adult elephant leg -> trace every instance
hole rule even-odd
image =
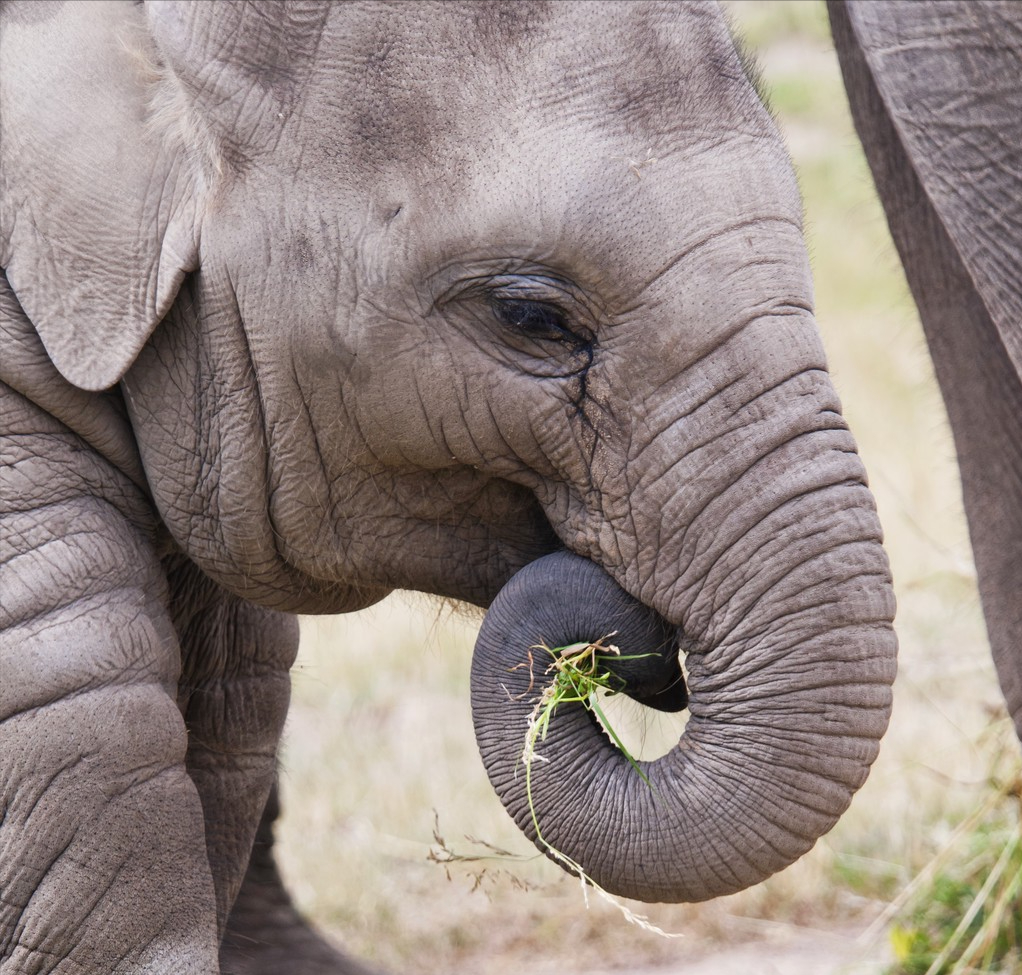
[[[26,396],[24,366],[38,341],[0,275],[0,499],[0,949],[0,968],[7,975],[61,971],[213,974],[217,971],[215,905],[198,794],[185,769],[186,729],[175,700],[181,653],[169,615],[166,580],[154,549],[155,520],[145,494],[92,445]]]
[[[279,813],[277,788],[274,784],[261,818],[245,877],[231,913],[221,947],[220,962],[223,975],[274,975],[285,971],[300,975],[373,975],[371,970],[338,951],[323,939],[296,910],[283,883],[273,855],[274,838],[273,829]]]
[[[1022,735],[1022,442],[1019,432],[1022,415],[1022,290],[1017,269],[1022,265],[1022,173],[1018,148],[1022,130],[1022,93],[1009,81],[1018,77],[1021,61],[1022,13],[1015,4],[830,4],[831,24],[853,115],[921,319],[953,432],[984,614],[999,680],[1020,739]]]

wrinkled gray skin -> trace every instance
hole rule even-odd
[[[0,257],[3,682],[0,686],[0,955],[4,972],[211,972],[270,790],[297,639],[292,613],[353,611],[402,586],[486,605],[519,567],[560,546],[599,563],[630,594],[681,628],[690,679],[691,722],[678,747],[689,773],[642,807],[629,806],[624,763],[608,763],[586,790],[555,793],[543,815],[571,817],[597,798],[627,840],[587,847],[583,863],[624,891],[670,899],[705,899],[753,884],[801,855],[834,823],[866,776],[888,719],[894,665],[893,598],[872,499],[828,376],[815,326],[797,188],[777,131],[747,78],[717,8],[701,4],[472,4],[408,5],[5,3],[0,46]],[[297,924],[262,845],[242,897],[224,970],[277,970],[266,941],[277,940],[290,972],[346,969]]]
[[[853,114],[924,329],[954,435],[982,603],[997,672],[1017,733],[1022,737],[1022,314],[1022,5],[1016,2],[829,3],[832,29]]]

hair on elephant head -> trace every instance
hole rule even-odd
[[[507,771],[526,701],[500,688],[533,641],[593,639],[614,631],[627,607],[659,653],[620,673],[624,690],[656,707],[690,707],[691,721],[676,749],[648,769],[649,790],[587,721],[568,709],[554,718],[535,803],[548,837],[609,889],[661,900],[709,898],[754,883],[803,854],[836,820],[866,777],[888,719],[895,652],[892,591],[875,510],[817,338],[796,181],[775,126],[748,78],[721,13],[712,4],[123,4],[3,5],[1,106],[3,325],[13,351],[0,368],[18,415],[14,450],[24,463],[8,510],[29,589],[14,618],[18,655],[6,782],[71,762],[75,774],[43,777],[52,860],[25,845],[17,807],[2,825],[13,865],[31,863],[17,925],[0,918],[0,944],[9,957],[40,950],[32,931],[59,915],[75,916],[45,949],[59,959],[90,945],[85,967],[210,970],[271,783],[295,637],[286,612],[347,612],[405,587],[494,607],[496,640],[519,655],[479,658],[474,692],[485,761],[506,802],[522,823],[522,788]],[[73,753],[30,763],[28,715],[41,695],[56,728],[75,729]],[[61,878],[62,849],[97,880],[101,903],[84,908]],[[127,847],[95,824],[125,821],[136,831]]]

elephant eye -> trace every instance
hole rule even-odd
[[[532,338],[574,343],[575,338],[567,322],[565,314],[554,305],[544,302],[522,299],[492,298],[491,304],[494,314],[503,326]]]

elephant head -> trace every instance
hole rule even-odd
[[[488,605],[519,569],[563,549],[594,565],[680,645],[688,669],[691,721],[677,748],[651,771],[652,792],[586,723],[567,719],[536,792],[552,840],[608,888],[649,899],[704,899],[752,884],[800,856],[834,823],[866,776],[888,719],[894,666],[893,597],[875,509],[817,337],[797,184],[779,136],[713,4],[274,5],[165,3],[74,7],[74,30],[31,12],[5,30],[3,55],[17,81],[3,92],[4,268],[21,305],[67,382],[92,391],[120,382],[154,502],[177,545],[208,575],[242,598],[292,612],[338,612],[369,604],[398,586]],[[575,620],[568,574],[550,577],[551,613]],[[679,679],[674,657],[636,695],[651,700]],[[507,673],[489,674],[489,722],[517,710],[492,690]],[[65,66],[92,57],[92,88],[84,95]],[[25,38],[60,54],[40,65]]]

